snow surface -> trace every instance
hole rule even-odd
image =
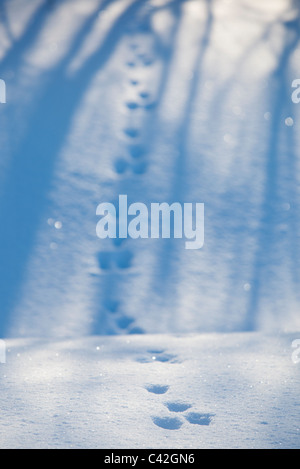
[[[271,336],[255,333],[211,334],[199,335],[144,335],[84,338],[75,340],[52,341],[20,339],[8,341],[7,364],[0,369],[1,389],[1,414],[0,429],[1,447],[18,448],[186,448],[299,448],[300,427],[299,422],[299,366],[291,361],[291,345],[294,335]]]
[[[299,447],[299,364],[292,361],[291,343],[300,338],[300,202],[299,105],[292,102],[292,81],[299,77],[300,43],[300,3],[293,0],[72,0],[1,0],[0,5],[0,78],[6,82],[6,104],[0,104],[0,337],[6,339],[7,364],[0,364],[1,396],[0,447],[201,448]],[[127,194],[129,202],[205,203],[205,246],[199,251],[187,251],[182,240],[155,239],[99,240],[96,235],[96,208],[100,202],[116,202],[120,194]]]

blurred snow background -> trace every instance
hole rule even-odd
[[[128,1],[75,0],[71,1],[1,1],[1,24],[0,75],[7,83],[7,104],[1,106],[1,201],[0,266],[1,335],[65,336],[137,332],[244,331],[270,328],[290,330],[299,329],[299,107],[291,102],[292,82],[297,77],[300,54],[299,3],[284,0],[257,2],[243,0],[221,1]],[[205,202],[205,247],[197,252],[187,252],[178,240],[128,240],[118,246],[109,240],[101,241],[95,236],[96,208],[100,202],[115,201],[124,192],[131,202]]]
[[[20,338],[76,339],[89,336],[132,336],[134,351],[138,340],[146,344],[162,334],[165,348],[174,347],[171,334],[200,334],[209,333],[214,349],[212,363],[219,357],[220,338],[214,333],[226,334],[237,349],[243,341],[241,333],[258,333],[262,344],[267,334],[288,333],[291,341],[300,328],[300,211],[299,106],[292,102],[292,81],[299,76],[300,46],[300,3],[296,0],[51,0],[0,0],[0,78],[6,81],[8,102],[0,108],[0,337],[13,338],[12,355],[16,361],[23,343]],[[127,194],[130,202],[205,202],[205,246],[199,251],[185,251],[184,240],[99,240],[96,236],[96,206],[102,202],[117,201],[119,194]],[[38,352],[47,354],[44,364],[50,373],[53,354],[60,348],[59,341],[51,348],[46,341]],[[114,339],[107,346],[118,363],[122,353]],[[90,355],[84,351],[91,338],[82,347],[81,370],[89,366]],[[18,386],[23,382],[17,363],[13,360],[11,381],[19,377]],[[299,434],[285,438],[285,445],[296,446]],[[275,338],[274,349],[265,355],[280,356],[281,350]],[[296,385],[285,376],[287,389],[294,395]],[[34,341],[29,347],[24,364],[31,360]],[[113,429],[114,439],[103,443],[117,445],[120,439]],[[289,362],[289,378],[296,372],[296,367]],[[33,371],[28,368],[28,377],[35,375],[40,365]],[[259,374],[270,365],[264,360]],[[8,384],[6,396],[15,396]],[[218,372],[207,365],[207,374]],[[47,433],[38,445],[46,445]],[[119,386],[116,376],[110,384]],[[11,444],[13,433],[4,443]],[[43,390],[42,381],[35,390]],[[198,388],[191,384],[195,396]]]

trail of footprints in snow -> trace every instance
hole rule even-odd
[[[127,154],[116,158],[114,162],[114,170],[119,176],[124,177],[129,173],[139,176],[143,175],[147,170],[147,150],[142,140],[142,130],[146,116],[157,105],[153,96],[147,89],[140,78],[136,76],[136,72],[139,67],[150,72],[152,64],[156,61],[154,50],[145,50],[145,46],[139,43],[138,39],[141,35],[151,37],[151,31],[135,31],[129,38],[128,46],[130,57],[124,64],[129,73],[128,82],[130,97],[125,98],[124,106],[128,113],[128,121],[122,130],[123,136],[126,140]],[[123,246],[127,241],[123,239],[115,239],[113,242],[113,249],[98,252],[98,262],[100,270],[107,274],[114,272],[116,268],[121,272],[126,272],[132,267],[134,259],[134,253],[129,249]],[[111,299],[107,296],[104,300],[103,305],[108,314],[115,314],[114,324],[123,333],[126,331],[132,334],[143,333],[143,330],[134,325],[134,319],[123,315],[119,312],[120,302]],[[142,113],[138,126],[134,125],[136,118],[136,112]],[[112,279],[113,283],[117,279]],[[106,291],[106,296],[110,294]]]
[[[179,363],[179,360],[177,356],[166,352],[165,350],[160,349],[158,350],[148,350],[147,355],[137,358],[136,362],[137,361],[141,363],[148,363],[156,361],[156,362],[169,363]]]
[[[178,413],[182,414],[185,420],[192,425],[209,426],[215,414],[209,413],[201,413],[193,411],[189,411],[193,408],[192,404],[178,400],[179,401],[167,401],[163,403],[170,413]],[[177,417],[170,415],[163,416],[153,416],[152,420],[155,425],[161,428],[169,430],[177,430],[181,428],[184,422],[183,418]],[[147,351],[152,357],[152,361],[159,361],[165,363],[178,363],[177,357],[172,355],[167,354],[162,350],[158,351]],[[168,385],[155,384],[145,385],[145,389],[150,393],[158,395],[163,395],[168,392],[170,388]],[[149,363],[148,356],[144,360],[138,359],[137,361],[144,363]],[[155,358],[160,356],[165,358],[161,360]]]

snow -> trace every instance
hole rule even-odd
[[[0,2],[0,79],[2,83],[0,109],[0,369],[1,395],[0,448],[299,448],[299,359],[300,322],[299,111],[294,84],[299,80],[300,34],[300,9],[297,0],[34,0],[4,0]],[[127,195],[128,204],[188,203],[205,205],[205,239],[203,249],[185,250],[185,239],[99,239],[96,234],[98,204],[117,203],[120,195]]]
[[[7,364],[1,370],[1,398],[2,404],[0,428],[1,447],[18,448],[156,448],[297,448],[299,444],[299,368],[291,359],[293,335],[270,336],[258,333],[210,334],[175,335],[167,334],[83,338],[75,340],[48,341],[37,339],[16,339],[8,341]]]

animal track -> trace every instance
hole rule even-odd
[[[98,253],[98,262],[101,269],[106,270],[110,269],[112,266],[113,260],[112,253],[103,251]]]
[[[168,362],[173,363],[179,363],[179,361],[176,355],[174,355],[167,353],[163,350],[149,350],[147,355],[143,357],[139,357],[137,360],[138,362],[143,363],[157,362],[166,363]]]
[[[110,299],[106,299],[104,302],[104,307],[111,313],[116,313],[118,311],[119,307],[119,302],[116,300]]]
[[[118,252],[106,251],[102,251],[98,253],[98,259],[99,267],[103,270],[109,270],[115,265],[120,269],[128,269],[131,267],[134,256],[132,252],[128,250]]]
[[[171,412],[176,413],[181,413],[187,422],[193,425],[206,426],[210,425],[215,414],[206,413],[190,412],[185,415],[184,413],[188,410],[192,408],[192,404],[186,402],[178,401],[169,401],[164,403],[165,407]],[[162,428],[170,430],[175,430],[181,428],[184,422],[182,418],[177,417],[165,416],[153,416],[152,420],[155,425]],[[165,385],[150,385],[145,388],[150,392],[156,394],[165,394],[169,390],[169,386]]]
[[[136,326],[134,327],[133,328],[129,330],[129,334],[133,335],[134,334],[139,334],[137,335],[143,334],[146,332],[141,328]]]
[[[210,425],[211,422],[214,415],[215,414],[204,414],[193,412],[192,412],[185,416],[185,417],[188,422],[192,424],[202,425],[206,426]]]
[[[138,159],[142,157],[146,152],[145,148],[141,145],[136,144],[134,145],[130,145],[128,149],[129,151],[130,156],[135,159]]]
[[[116,260],[117,266],[121,269],[126,269],[130,268],[132,263],[133,257],[134,257],[132,252],[128,250],[124,250],[126,251],[122,251],[116,254]]]
[[[143,99],[147,99],[151,96],[150,95],[147,91],[144,91],[140,93],[140,97]]]
[[[120,158],[115,161],[115,171],[119,174],[124,174],[129,167],[129,163],[123,158]]]
[[[164,429],[172,430],[176,430],[180,428],[181,427],[183,423],[182,422],[179,418],[173,417],[153,417],[152,419],[155,425]]]
[[[134,321],[134,319],[126,316],[121,316],[117,321],[117,325],[118,325],[120,329],[127,329],[129,325],[133,323]]]
[[[136,139],[140,134],[140,130],[135,128],[125,128],[124,131],[125,135],[133,139]]]
[[[130,68],[134,68],[136,65],[137,64],[133,61],[128,61],[127,63],[126,61],[126,66]]]
[[[157,103],[154,100],[153,102],[149,102],[149,103],[144,105],[144,109],[150,111],[156,108]]]
[[[137,58],[142,65],[146,67],[148,67],[152,65],[154,63],[155,59],[151,56],[149,56],[145,53],[139,53],[138,55],[137,53]]]
[[[137,175],[141,175],[145,173],[147,169],[147,164],[144,162],[138,162],[132,166],[133,173]]]
[[[156,394],[164,394],[169,390],[169,386],[167,385],[149,385],[144,389],[147,389],[148,392]]]
[[[190,404],[185,403],[181,402],[168,402],[164,404],[168,409],[169,411],[174,412],[184,412],[193,406]]]
[[[154,424],[162,428],[172,430],[178,429],[184,424],[183,420],[178,417],[171,417],[168,416],[164,417],[152,417]],[[209,426],[213,418],[214,414],[203,414],[195,412],[191,412],[183,417],[191,424],[203,426]],[[165,404],[169,411],[174,412],[184,412],[193,406],[192,405],[183,403],[173,402],[171,403],[167,403]]]
[[[151,74],[157,69],[150,66],[159,59],[156,53],[155,46],[145,47],[144,41],[139,41],[139,35],[133,29],[128,45],[128,56],[123,62],[126,78],[126,84],[129,91],[125,96],[123,102],[123,114],[126,119],[119,128],[123,147],[121,152],[115,155],[115,160],[112,164],[115,172],[120,178],[124,178],[122,185],[123,190],[126,176],[131,173],[137,176],[144,174],[147,170],[149,165],[151,135],[147,128],[153,117],[151,111],[159,104],[160,92],[152,87]],[[210,426],[214,414],[195,412],[191,403],[174,399],[164,402],[165,396],[170,390],[169,385],[157,384],[147,384],[144,389],[153,395],[152,400],[159,399],[162,406],[162,414],[151,417],[153,424],[164,430],[178,430],[184,425]],[[111,281],[115,282],[122,276],[119,270],[115,278],[109,269],[118,268],[126,274],[128,269],[132,266],[134,256],[133,252],[123,245],[124,240],[116,238],[112,242],[112,249],[98,253],[98,262],[101,269],[107,272],[107,286]],[[121,333],[138,334],[145,332],[136,325],[134,318],[127,315],[122,310],[122,303],[109,298],[103,298],[101,306],[108,312],[108,323],[113,322],[115,329]],[[180,362],[177,356],[161,348],[152,348],[136,360],[140,363],[160,362],[159,366],[150,367],[163,372],[165,367]],[[144,23],[143,35],[151,34],[150,25]],[[115,288],[109,290],[108,297],[115,296]]]
[[[157,78],[158,60],[164,60],[164,55],[159,56],[162,51],[158,48],[156,38],[151,25],[150,18],[139,18],[138,25],[132,23],[128,27],[125,40],[127,44],[127,56],[122,61],[125,78],[125,94],[123,100],[123,110],[122,115],[126,117],[119,129],[122,148],[119,154],[115,154],[115,159],[112,164],[117,181],[122,181],[122,190],[126,190],[126,177],[130,178],[128,183],[133,184],[147,172],[149,167],[149,144],[151,140],[151,135],[149,131],[149,125],[152,121],[152,115],[148,113],[156,106],[160,88]],[[122,273],[126,274],[132,266],[135,253],[128,249],[128,240],[113,238],[111,242],[111,248],[97,253],[97,259],[102,275],[94,274],[101,278],[106,274],[107,280],[104,284],[104,294],[102,295],[100,311],[105,310],[108,315],[107,323],[113,333],[112,321],[117,332],[132,334],[143,334],[145,331],[137,326],[133,318],[121,313],[122,309],[121,301],[114,301],[115,291],[111,287],[116,281],[121,281]],[[140,363],[155,361],[163,363],[174,363],[178,361],[176,357],[163,351],[149,352],[148,356],[139,359]],[[154,388],[148,392],[163,393],[163,388]],[[121,190],[118,186],[116,193]],[[98,329],[101,331],[101,324]]]
[[[128,170],[132,170],[133,174],[140,175],[145,173],[147,169],[147,163],[144,161],[136,161],[131,164],[129,163],[124,159],[121,158],[115,161],[115,169],[116,173],[120,175],[124,175]]]
[[[135,110],[135,109],[139,108],[139,104],[135,102],[127,102],[126,105],[127,108],[131,110]]]
[[[174,363],[178,363],[177,357],[174,355],[166,353],[161,353],[163,354],[157,354],[153,357],[152,357],[154,361],[165,363],[167,362]]]

